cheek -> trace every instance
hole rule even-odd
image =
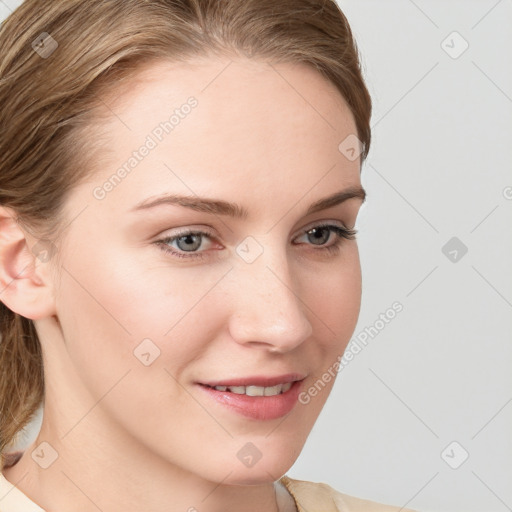
[[[330,265],[326,265],[320,272],[305,271],[303,293],[305,302],[311,312],[311,318],[317,326],[316,333],[316,340],[325,340],[325,346],[332,350],[343,351],[355,328],[359,314],[361,301],[361,271],[358,251],[356,243],[351,243],[350,247],[345,248],[341,256]]]
[[[91,372],[96,378],[101,371],[112,380],[112,368],[141,363],[137,358],[138,347],[149,349],[151,358],[158,354],[159,362],[177,369],[201,353],[201,346],[210,326],[210,319],[218,318],[219,308],[213,305],[214,287],[225,272],[227,268],[187,267],[181,268],[166,266],[164,260],[151,259],[151,266],[142,258],[135,256],[128,251],[115,253],[107,250],[100,255],[83,258],[76,256],[66,263],[57,300],[57,310],[67,344],[66,348],[76,365]]]
[[[211,333],[213,294],[208,292],[220,278],[222,271],[211,271],[201,279],[191,279],[193,271],[171,270],[162,266],[151,269],[132,258],[108,257],[104,254],[101,262],[73,260],[65,264],[68,271],[63,273],[57,309],[65,342],[60,357],[73,366],[66,377],[80,390],[83,407],[80,417],[93,406],[96,415],[103,411],[143,439],[146,431],[158,431],[160,436],[169,435],[161,421],[176,417],[198,417],[205,423],[209,418],[184,392],[180,382],[185,382],[188,375],[184,375],[204,351],[204,347],[215,334]],[[187,436],[186,425],[180,435],[180,426],[174,426],[179,438]]]

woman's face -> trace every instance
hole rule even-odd
[[[90,132],[102,146],[92,179],[76,187],[66,202],[65,215],[69,223],[64,235],[55,302],[63,343],[45,342],[48,415],[54,402],[74,404],[61,424],[72,431],[63,441],[83,438],[104,446],[115,446],[128,455],[145,454],[206,479],[237,484],[270,481],[282,476],[295,461],[332,388],[337,360],[354,332],[362,293],[357,241],[338,235],[336,229],[353,228],[361,202],[358,148],[346,150],[357,132],[351,112],[333,85],[307,66],[287,64],[270,65],[258,60],[209,59],[189,64],[158,63],[146,68],[128,91],[107,100],[109,115]],[[312,205],[338,192],[344,201],[307,213]],[[187,197],[182,206],[164,199],[169,195]],[[279,384],[295,381],[290,390],[278,397]],[[214,390],[205,384],[237,387]],[[235,202],[245,215],[234,209],[226,204]],[[147,202],[164,198],[151,208]],[[325,223],[331,227],[308,231]],[[307,392],[321,378],[315,391]]]

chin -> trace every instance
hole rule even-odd
[[[263,436],[240,436],[230,444],[226,444],[223,449],[218,446],[209,448],[208,453],[204,455],[201,471],[195,471],[204,478],[212,482],[230,485],[246,486],[267,484],[275,481],[282,477],[293,465],[300,454],[305,440],[294,439],[292,433],[287,437],[281,432],[270,432]]]
[[[234,471],[223,482],[223,484],[243,486],[259,485],[271,483],[282,477],[290,468],[292,464],[287,465],[281,464],[276,465],[268,464],[263,464],[261,460],[255,467],[249,468],[241,468]]]
[[[293,443],[293,439],[284,440],[282,436],[274,433],[260,440],[256,439],[253,444],[251,441],[247,441],[237,453],[237,459],[240,461],[228,478],[230,484],[235,485],[257,485],[272,482],[277,480],[287,472],[293,465],[300,454],[306,439]]]

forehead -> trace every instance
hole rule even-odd
[[[255,59],[239,58],[203,57],[184,62],[156,61],[142,67],[107,99],[110,129],[120,128],[120,122],[128,132],[147,133],[153,125],[169,118],[170,114],[192,96],[198,99],[199,108],[194,111],[194,118],[201,118],[202,123],[195,123],[205,127],[202,131],[213,135],[210,129],[213,123],[216,127],[215,133],[229,132],[235,122],[235,127],[258,127],[270,133],[272,126],[293,125],[295,135],[299,131],[308,133],[310,139],[314,139],[315,130],[342,134],[346,131],[355,132],[355,125],[351,111],[334,84],[309,65],[302,63],[276,63]]]
[[[277,183],[287,188],[295,199],[327,175],[333,186],[325,185],[323,191],[359,184],[359,160],[349,161],[338,149],[339,144],[348,136],[356,132],[355,122],[349,108],[334,84],[306,64],[288,63],[275,64],[259,60],[219,58],[204,58],[180,63],[161,61],[146,66],[105,101],[110,113],[97,127],[98,140],[102,141],[103,163],[96,178],[99,183],[107,179],[151,139],[153,148],[132,169],[112,194],[118,202],[136,203],[144,195],[156,194],[163,185],[178,192],[221,197],[222,190],[229,196],[261,192],[266,198],[279,200],[279,190],[274,190]],[[193,97],[196,106],[184,108]]]

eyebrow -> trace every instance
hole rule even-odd
[[[129,211],[138,211],[145,210],[162,205],[175,205],[191,209],[195,211],[211,214],[222,215],[232,217],[236,219],[246,219],[250,216],[248,210],[236,203],[229,202],[222,200],[193,196],[187,196],[171,194],[167,194],[148,198],[139,203]],[[359,198],[363,203],[366,198],[366,192],[362,187],[358,186],[348,188],[316,201],[310,205],[305,214],[309,215],[319,211],[333,207],[346,201],[353,198]]]

